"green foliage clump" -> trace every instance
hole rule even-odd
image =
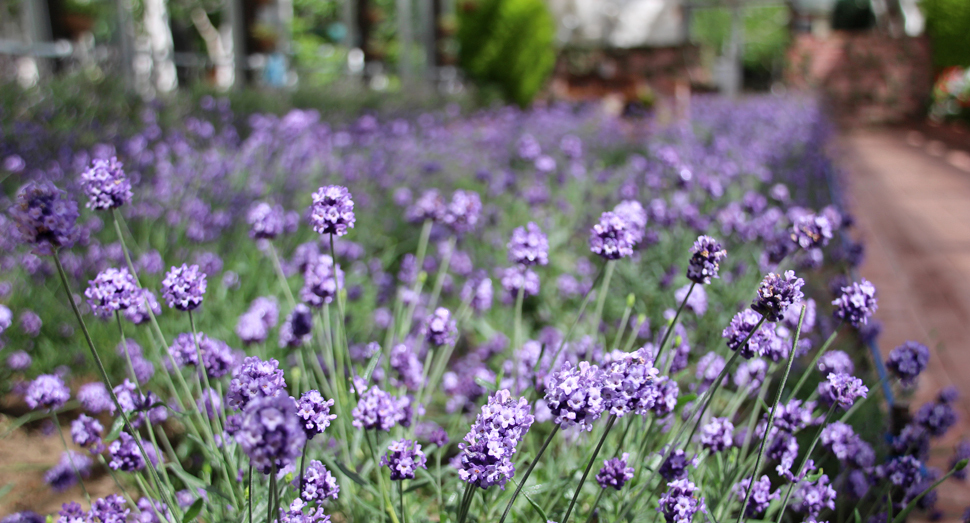
[[[527,105],[541,89],[554,67],[556,55],[554,45],[556,26],[552,16],[543,0],[468,0],[460,6],[458,36],[460,46],[459,59],[464,70],[478,81],[497,85],[507,99],[523,106]]]
[[[783,60],[790,39],[788,29],[788,11],[786,6],[748,6],[743,12],[744,47],[742,57],[744,66],[749,69],[771,70]],[[730,40],[732,12],[727,8],[699,9],[692,13],[691,36],[700,44],[714,49],[719,52],[726,48]]]
[[[970,66],[970,3],[965,0],[923,0],[920,5],[926,17],[926,29],[932,40],[933,59],[935,67],[963,66]]]

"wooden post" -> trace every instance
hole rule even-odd
[[[234,72],[232,84],[232,88],[240,88],[244,86],[246,82],[247,61],[245,24],[243,7],[240,0],[227,0],[226,7],[227,22],[230,26],[231,42],[231,52],[226,53],[230,58]]]
[[[50,41],[52,37],[52,32],[46,0],[28,0],[24,2],[23,21],[24,32],[26,36],[26,44],[31,45]],[[51,73],[51,65],[48,59],[31,56],[25,59],[32,60],[37,71],[37,80]]]

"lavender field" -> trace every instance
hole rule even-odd
[[[238,114],[227,100],[207,97],[187,109],[157,103],[141,106],[133,119],[79,116],[76,127],[55,126],[44,109],[0,112],[0,322],[3,432],[63,440],[61,461],[44,475],[48,486],[75,499],[51,515],[0,492],[2,522],[115,523],[206,522],[682,522],[773,521],[904,522],[913,511],[932,518],[939,483],[964,479],[970,445],[959,446],[946,471],[927,467],[930,443],[955,425],[954,392],[946,389],[891,431],[885,393],[912,391],[931,354],[915,341],[894,349],[883,367],[866,346],[880,331],[870,317],[878,306],[878,289],[854,273],[865,252],[839,199],[839,175],[828,153],[833,133],[817,101],[800,97],[693,98],[687,119],[663,122],[650,117],[615,118],[588,105],[462,111],[457,107],[400,117],[366,114],[345,122],[308,111]],[[108,497],[90,497],[84,483],[108,475],[116,489]]]

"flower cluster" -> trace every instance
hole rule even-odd
[[[825,215],[806,214],[796,218],[792,227],[791,236],[792,241],[803,249],[820,248],[826,246],[833,236],[832,231],[832,224]]]
[[[734,485],[733,491],[738,500],[743,503],[745,498],[748,497],[748,490],[751,490],[750,498],[745,510],[745,515],[751,518],[755,518],[765,512],[773,499],[778,499],[780,495],[779,491],[772,491],[770,480],[767,475],[763,475],[760,479],[751,484],[753,478],[746,478]]]
[[[254,355],[244,359],[242,364],[233,369],[227,400],[229,406],[242,410],[253,400],[263,397],[275,397],[284,393],[286,385],[283,372],[279,367],[279,362],[274,359],[264,361]]]
[[[635,238],[630,230],[628,223],[624,219],[612,212],[604,212],[601,216],[599,222],[593,225],[590,234],[590,251],[608,260],[618,259],[632,255]]]
[[[131,202],[133,195],[131,188],[131,184],[123,170],[123,165],[114,157],[107,159],[94,159],[90,167],[81,174],[81,185],[88,198],[87,208],[97,210],[107,210],[114,209]]]
[[[300,296],[303,301],[309,305],[318,308],[333,301],[340,289],[344,288],[344,274],[339,265],[335,265],[333,258],[328,255],[319,255],[308,264],[304,273],[304,286],[301,291]]]
[[[597,474],[595,479],[600,486],[604,489],[611,487],[617,490],[621,490],[625,483],[633,479],[635,471],[634,468],[628,465],[629,453],[623,453],[622,456],[605,460],[603,466]]]
[[[257,202],[251,206],[247,215],[247,222],[250,227],[249,233],[251,238],[258,239],[272,239],[280,235],[284,232],[285,224],[285,215],[282,207],[278,205],[271,205],[265,202]]]
[[[372,386],[362,391],[358,391],[360,395],[357,405],[352,411],[353,425],[359,429],[372,430],[377,429],[389,432],[394,426],[407,420],[407,410],[410,405],[410,400],[406,397],[398,398],[376,386]]]
[[[527,266],[548,264],[548,253],[549,247],[547,237],[539,227],[534,222],[530,222],[524,227],[519,227],[513,230],[512,234],[507,246],[509,262]]]
[[[311,439],[318,434],[322,434],[330,424],[332,420],[336,419],[336,415],[331,413],[331,409],[334,405],[334,399],[324,400],[323,396],[316,390],[311,390],[304,393],[296,402],[297,408],[297,414],[302,421],[307,439]]]
[[[481,200],[479,194],[473,191],[457,190],[453,193],[451,200],[447,206],[441,220],[446,225],[452,229],[455,233],[468,233],[475,229],[480,218],[482,207]]]
[[[190,311],[199,307],[203,300],[203,296],[207,289],[206,273],[201,271],[198,265],[189,266],[183,263],[180,267],[172,267],[166,275],[162,283],[162,296],[166,301],[169,307],[184,311]]]
[[[861,282],[856,282],[849,286],[842,288],[842,294],[831,303],[836,307],[835,316],[847,321],[857,328],[867,323],[869,318],[877,309],[876,290],[872,283],[862,278]]]
[[[303,486],[299,496],[308,503],[312,502],[321,503],[329,498],[336,500],[339,494],[340,488],[335,478],[325,466],[319,460],[311,460],[307,465],[303,477]]]
[[[717,240],[709,236],[699,236],[691,248],[691,258],[688,265],[687,274],[688,279],[699,284],[710,284],[712,278],[719,278],[718,274],[720,263],[726,256],[726,251]]]
[[[898,377],[904,385],[911,386],[915,383],[916,379],[927,367],[930,355],[929,349],[924,345],[914,341],[907,341],[890,352],[886,362],[886,367]]]
[[[581,361],[575,366],[567,361],[551,378],[546,385],[545,400],[555,422],[565,429],[575,426],[584,431],[591,431],[594,423],[609,406],[603,396],[604,374],[600,368],[585,361]]]
[[[802,300],[803,296],[801,289],[805,283],[803,279],[795,277],[794,271],[786,271],[783,276],[771,273],[766,276],[761,283],[757,292],[757,296],[751,305],[752,309],[765,317],[767,321],[776,322],[783,318],[785,312],[789,306]]]
[[[285,347],[294,348],[298,347],[309,341],[312,336],[313,317],[310,308],[303,303],[299,303],[294,308],[280,327],[279,334],[279,344],[281,348]]]
[[[76,202],[67,198],[65,193],[49,182],[30,182],[17,193],[15,205],[10,209],[10,214],[16,224],[20,239],[24,243],[34,245],[34,252],[43,255],[52,255],[56,249],[72,247],[79,234],[76,224],[79,215]]]
[[[399,481],[407,479],[414,479],[416,468],[426,468],[426,455],[422,452],[420,444],[412,440],[404,439],[393,441],[390,443],[384,456],[381,457],[380,465],[388,467],[390,471],[390,479],[393,481]]]
[[[433,314],[428,317],[424,324],[422,331],[427,342],[436,347],[449,345],[455,342],[458,334],[455,320],[453,319],[450,311],[443,307],[437,307]]]
[[[63,406],[70,398],[70,391],[64,383],[62,379],[55,375],[45,374],[39,376],[31,382],[26,391],[24,399],[28,406],[32,409],[44,408],[50,410],[55,410]]]
[[[528,400],[522,397],[515,401],[507,389],[501,389],[488,398],[487,404],[483,406],[470,431],[459,445],[459,475],[461,480],[484,489],[497,485],[503,489],[507,481],[515,475],[515,467],[512,459],[519,443],[528,431],[534,420]]]
[[[306,441],[306,434],[293,399],[287,396],[265,396],[253,400],[247,404],[244,410],[240,428],[235,434],[236,441],[249,458],[252,465],[265,474],[282,469],[298,458]]]
[[[866,398],[869,389],[863,384],[861,379],[855,377],[848,374],[842,374],[830,373],[827,377],[827,381],[820,383],[818,388],[819,396],[827,405],[836,405],[845,410],[851,407],[858,398]]]
[[[350,228],[353,228],[355,223],[354,202],[351,194],[346,187],[334,185],[320,187],[312,196],[313,202],[310,208],[310,222],[315,232],[322,234],[331,234],[339,237],[348,233]]]
[[[657,510],[662,513],[667,523],[690,523],[696,513],[704,509],[704,501],[695,497],[701,491],[694,483],[685,478],[667,483],[668,490],[662,494],[659,500],[659,506]]]

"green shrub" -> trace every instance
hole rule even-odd
[[[970,66],[970,3],[965,0],[922,0],[921,6],[926,17],[926,29],[932,40],[933,59],[935,67],[963,66]]]
[[[507,99],[523,106],[527,105],[541,89],[552,70],[555,62],[555,22],[543,0],[469,0],[460,5],[458,37],[460,45],[460,64],[471,77],[483,83],[497,85]]]

